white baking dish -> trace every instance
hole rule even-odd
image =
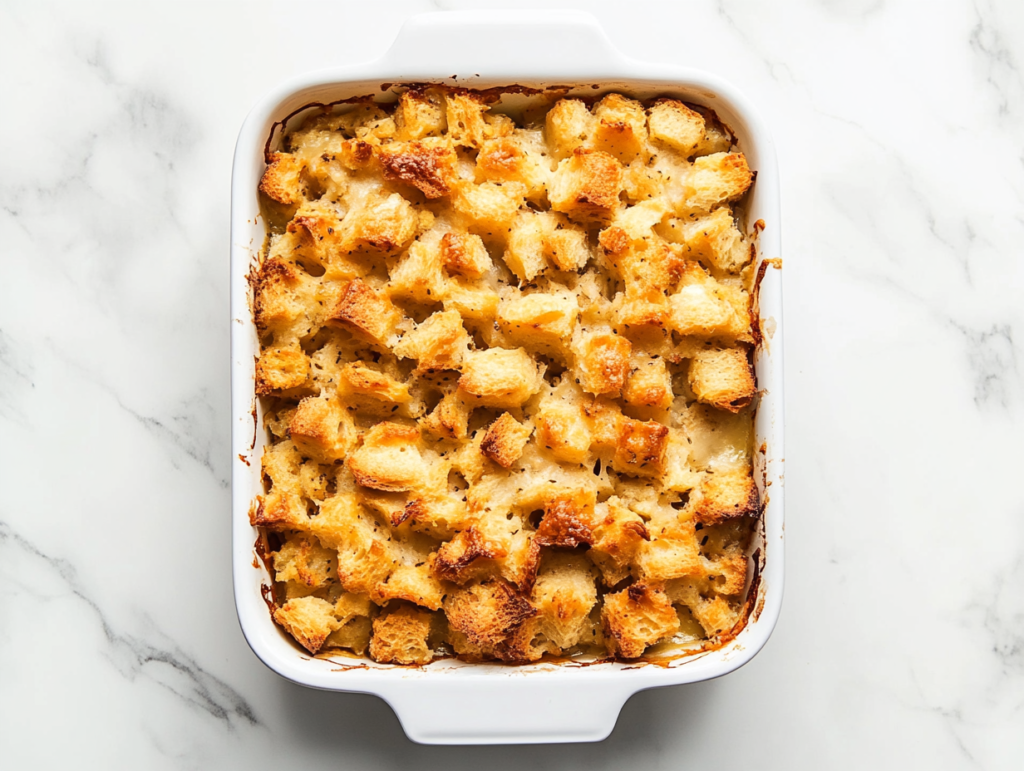
[[[668,94],[713,108],[738,136],[738,144],[758,174],[749,205],[749,222],[765,221],[758,260],[780,258],[779,182],[774,143],[756,111],[734,88],[704,71],[678,66],[649,64],[628,59],[615,50],[591,15],[574,12],[457,12],[416,16],[407,21],[390,50],[377,61],[314,72],[278,87],[252,110],[241,129],[234,158],[231,225],[233,570],[236,604],[242,631],[256,655],[274,671],[295,682],[320,689],[378,694],[393,707],[409,737],[417,742],[462,744],[594,741],[608,736],[627,697],[646,688],[706,680],[728,673],[749,661],[765,644],[779,615],[783,586],[783,393],[781,275],[774,260],[761,285],[760,310],[767,338],[754,359],[762,395],[756,421],[755,473],[767,504],[759,543],[761,567],[754,612],[742,633],[722,648],[662,665],[632,666],[616,663],[513,666],[442,661],[411,669],[343,659],[328,661],[305,656],[273,622],[260,590],[270,578],[254,558],[255,531],[247,519],[250,502],[261,491],[260,460],[265,439],[254,399],[254,362],[259,346],[249,307],[247,273],[265,238],[255,191],[264,168],[264,146],[274,124],[304,106],[369,94],[388,95],[382,84],[432,81],[471,87],[583,85],[589,97],[614,89],[641,98]]]

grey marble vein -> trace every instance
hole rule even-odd
[[[253,708],[239,692],[204,667],[155,625],[152,630],[152,639],[146,639],[118,629],[110,621],[101,604],[84,592],[74,565],[66,559],[48,555],[14,530],[6,521],[0,520],[0,549],[17,550],[31,557],[61,579],[71,594],[92,611],[107,643],[106,656],[122,676],[131,681],[141,678],[149,679],[168,691],[182,702],[215,718],[232,731],[241,725],[260,726],[261,722]]]

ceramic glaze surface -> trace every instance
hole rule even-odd
[[[0,456],[8,495],[0,506],[0,749],[9,767],[263,768],[619,768],[740,767],[748,750],[763,768],[844,767],[1017,768],[1024,748],[1024,539],[1019,436],[1024,426],[1024,335],[1020,139],[1024,129],[1024,17],[1017,3],[912,3],[587,3],[618,50],[636,60],[709,69],[744,92],[773,131],[781,174],[786,306],[786,600],[773,638],[747,666],[719,680],[642,692],[627,702],[613,734],[603,745],[428,749],[408,742],[391,708],[374,696],[314,691],[278,678],[251,653],[238,627],[231,588],[231,475],[228,233],[231,162],[239,125],[268,88],[302,72],[369,61],[389,47],[405,17],[437,6],[396,0],[385,19],[367,3],[203,4],[201,19],[170,4],[25,6],[3,8],[2,93],[12,119],[1,123],[0,226],[4,282],[0,291]]]

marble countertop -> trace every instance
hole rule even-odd
[[[780,624],[765,649],[747,667],[718,681],[641,693],[627,703],[612,738],[599,745],[505,748],[420,747],[407,741],[390,709],[375,697],[311,691],[282,680],[254,658],[240,633],[233,606],[229,564],[228,181],[236,133],[247,111],[269,86],[303,70],[374,57],[389,44],[406,14],[480,4],[394,0],[386,4],[334,2],[8,4],[1,9],[0,234],[0,456],[6,494],[0,505],[0,753],[5,768],[473,768],[931,768],[1020,769],[1024,746],[1024,453],[1024,6],[1009,0],[942,3],[872,0],[799,2],[575,3],[597,14],[617,47],[634,57],[705,65],[735,83],[753,99],[774,129],[782,167],[787,338],[787,592]]]

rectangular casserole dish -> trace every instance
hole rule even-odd
[[[257,656],[274,671],[296,683],[321,689],[376,694],[392,705],[410,739],[421,743],[468,744],[597,741],[609,735],[627,697],[646,688],[701,681],[727,674],[749,661],[767,642],[780,612],[783,584],[783,393],[779,183],[774,144],[757,113],[735,89],[704,71],[670,65],[654,65],[627,59],[612,47],[594,18],[579,12],[458,12],[415,16],[406,22],[390,50],[377,61],[311,73],[278,87],[254,108],[241,128],[234,158],[231,219],[232,485],[233,570],[236,605],[243,634]],[[295,126],[310,112],[301,108],[375,93],[382,102],[396,98],[389,85],[426,82],[481,88],[515,85],[537,88],[567,86],[593,97],[614,90],[641,99],[667,95],[712,108],[732,130],[758,177],[747,202],[747,231],[760,219],[765,227],[758,237],[760,342],[754,357],[760,400],[755,423],[754,473],[764,502],[748,622],[741,632],[720,648],[656,664],[606,662],[585,666],[572,662],[514,666],[441,660],[420,668],[391,667],[366,660],[313,658],[296,647],[272,619],[263,595],[271,577],[253,554],[257,534],[247,518],[251,502],[262,489],[260,461],[266,437],[254,391],[254,364],[260,348],[250,309],[249,271],[265,240],[256,187],[265,168],[264,149],[275,124],[289,117],[288,126]]]

